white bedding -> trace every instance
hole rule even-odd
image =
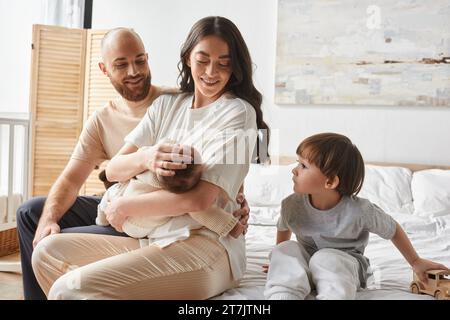
[[[369,279],[368,287],[358,292],[357,299],[434,299],[429,296],[412,294],[409,290],[409,285],[412,279],[412,271],[410,267],[392,243],[372,234],[365,254],[369,258],[374,269],[374,277]],[[272,225],[263,226],[259,225],[250,225],[246,238],[247,242],[247,271],[238,288],[229,290],[213,299],[230,299],[257,300],[264,299],[263,294],[266,276],[262,271],[262,265],[268,263],[268,255],[275,241],[276,228]],[[398,213],[391,215],[400,223],[407,233],[415,248],[422,257],[450,265],[450,215],[435,217],[430,216],[424,217],[408,214]],[[262,211],[258,208],[252,208],[252,211]],[[313,299],[313,295],[308,298]]]

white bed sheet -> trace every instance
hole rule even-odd
[[[367,288],[357,292],[357,299],[368,299],[372,300],[383,299],[391,300],[402,299],[433,299],[433,297],[425,295],[418,295],[410,293],[409,286],[412,279],[412,270],[406,261],[395,247],[391,241],[382,239],[375,235],[371,234],[368,247],[365,252],[366,256],[370,259],[372,268],[374,268],[374,277],[369,280]],[[262,272],[262,265],[268,263],[268,255],[275,241],[276,226],[266,226],[250,225],[246,236],[247,246],[247,270],[238,288],[231,289],[212,299],[225,300],[231,299],[242,300],[259,300],[264,299],[263,294],[266,278],[266,274]],[[408,235],[418,253],[424,258],[450,265],[450,215],[439,217],[420,217],[408,214],[391,214],[402,226]],[[311,294],[308,299],[315,299]]]

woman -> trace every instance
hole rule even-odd
[[[39,282],[50,299],[207,299],[235,286],[245,271],[245,247],[244,238],[219,237],[212,232],[196,224],[184,213],[203,210],[218,204],[230,213],[239,207],[234,200],[249,169],[249,155],[252,155],[256,140],[256,129],[268,129],[262,118],[261,105],[261,95],[253,85],[251,60],[246,44],[236,26],[230,20],[220,17],[207,17],[197,22],[192,28],[182,49],[180,65],[181,93],[162,96],[155,101],[139,125],[125,138],[126,144],[107,166],[106,173],[109,181],[124,181],[146,170],[150,170],[161,175],[173,175],[176,168],[172,161],[191,160],[180,158],[177,150],[178,146],[160,141],[179,141],[196,146],[202,153],[202,158],[206,160],[205,169],[197,186],[188,192],[177,194],[162,190],[138,196],[123,197],[112,202],[105,212],[109,221],[119,232],[126,217],[144,215],[164,215],[173,217],[153,235],[156,245],[140,245],[137,239],[94,235],[58,235],[44,239],[38,246],[33,257],[33,266]],[[246,152],[244,161],[233,151],[244,148]],[[135,152],[142,146],[153,146],[148,152]]]

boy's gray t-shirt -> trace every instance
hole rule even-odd
[[[296,235],[298,241],[311,256],[318,250],[324,248],[332,248],[342,250],[355,257],[360,265],[359,277],[361,282],[361,286],[365,287],[367,279],[370,275],[369,266],[369,259],[363,255],[368,242],[370,232],[374,233],[385,239],[390,239],[394,236],[396,229],[396,221],[377,206],[366,199],[355,197],[343,197],[335,207],[329,210],[318,210],[311,205],[308,194],[297,194],[293,193],[282,201],[281,213],[277,225],[278,230],[283,231],[289,230]]]

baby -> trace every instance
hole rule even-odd
[[[175,170],[175,175],[171,176],[161,176],[149,171],[140,174],[128,181],[116,183],[109,187],[105,193],[98,207],[98,212],[96,220],[97,225],[105,226],[109,225],[104,212],[110,201],[120,196],[137,195],[152,192],[162,189],[177,193],[185,192],[195,187],[200,180],[202,174],[203,166],[199,163],[188,163],[186,169]],[[204,211],[193,212],[189,215],[200,224],[215,232],[220,236],[225,236],[231,231],[239,220],[231,214],[216,206],[214,206]],[[128,217],[123,224],[122,229],[128,235],[135,238],[143,238],[147,236],[157,227],[162,225],[170,220],[171,216],[147,216],[143,217]],[[190,154],[195,156],[192,158],[199,162],[200,158],[199,154],[193,147]],[[138,151],[143,151],[149,148],[144,146]]]
[[[354,299],[358,288],[365,287],[369,272],[369,259],[363,254],[369,238],[369,231],[385,239],[390,239],[412,267],[414,271],[421,279],[425,278],[425,271],[432,269],[447,269],[446,266],[419,257],[402,228],[392,217],[366,199],[356,197],[362,186],[364,178],[364,161],[357,147],[345,136],[332,133],[324,133],[309,137],[297,147],[298,165],[293,171],[294,193],[282,201],[281,214],[277,224],[277,235],[276,246],[271,253],[267,279],[264,295],[268,299],[280,299],[284,300],[303,299],[311,292],[311,287],[315,286],[317,293],[316,299]],[[298,241],[289,241],[293,232]]]

